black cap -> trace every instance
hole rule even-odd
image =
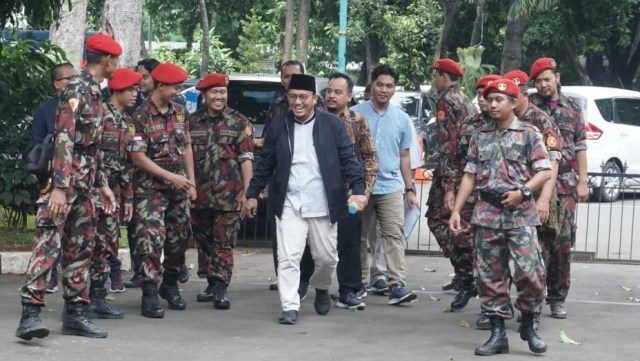
[[[289,90],[295,90],[293,89],[302,90],[306,90],[316,93],[315,78],[312,76],[301,74],[293,74],[290,81],[289,86]]]

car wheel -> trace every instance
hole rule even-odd
[[[610,174],[613,176],[605,176],[601,177],[600,187],[595,188],[592,197],[594,201],[605,202],[612,202],[617,200],[620,196],[623,183],[623,177],[614,175],[622,173],[622,171],[616,162],[612,161],[608,161],[603,169],[603,173]]]

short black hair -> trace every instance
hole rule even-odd
[[[453,82],[457,82],[458,80],[458,76],[448,72],[437,69],[436,72],[441,75],[445,74],[449,75],[451,81]]]
[[[372,81],[375,81],[379,76],[384,75],[388,75],[392,77],[393,77],[395,83],[397,84],[399,80],[399,75],[395,70],[395,69],[390,66],[386,64],[376,66],[371,73],[371,77]]]
[[[59,64],[58,64],[53,67],[50,72],[50,78],[52,83],[60,79],[62,67],[63,68],[65,67],[69,67],[73,68],[74,67],[71,63],[67,62]]]
[[[136,71],[138,67],[143,66],[148,72],[152,72],[160,63],[159,61],[153,58],[148,58],[140,60],[137,64],[136,69]]]
[[[108,54],[89,52],[91,51],[86,51],[86,58],[87,64],[98,64],[102,61],[103,57],[105,57],[109,56]]]
[[[294,66],[294,65],[298,66],[301,71],[302,74],[306,74],[306,70],[304,64],[301,62],[297,60],[289,60],[281,64],[280,69],[281,72],[285,67],[290,66]]]
[[[346,80],[348,87],[349,94],[350,93],[352,93],[354,84],[353,80],[347,75],[343,73],[339,72],[334,72],[334,73],[330,75],[329,80],[330,81],[333,79],[341,78]]]

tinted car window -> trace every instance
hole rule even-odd
[[[599,99],[595,100],[596,105],[603,118],[604,119],[609,122],[613,122],[614,117],[613,114],[613,104],[612,99],[608,98],[606,99]]]
[[[401,107],[409,116],[413,118],[418,117],[420,93],[405,93],[397,92],[391,99],[391,103]]]
[[[279,83],[273,84],[256,84],[237,82],[230,82],[228,89],[229,94],[228,99],[228,103],[230,107],[239,111],[243,114],[251,119],[254,124],[264,124],[266,119],[269,107],[273,99],[283,93],[282,87]]]
[[[615,113],[616,113],[618,122],[624,124],[636,126],[640,126],[640,99],[615,99]]]

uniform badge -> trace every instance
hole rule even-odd
[[[135,130],[136,130],[134,125],[132,124],[128,124],[128,130],[131,136],[135,136]]]
[[[556,63],[555,59],[551,59],[550,61],[550,65],[555,68],[557,66]]]
[[[247,125],[246,129],[245,127],[245,132],[247,136],[251,136],[253,133],[253,129],[251,125]]]
[[[434,68],[438,68],[439,66],[439,62],[437,59],[435,62],[434,60],[432,67]]]
[[[79,99],[77,98],[73,98],[69,99],[69,104],[73,112],[75,112],[79,104]]]
[[[507,89],[507,85],[504,83],[499,83],[497,86],[499,91],[505,91]]]
[[[177,122],[179,123],[183,123],[184,121],[184,113],[177,113]]]
[[[546,141],[547,146],[551,148],[555,148],[557,145],[557,139],[553,136],[549,136]]]
[[[444,119],[445,117],[445,112],[443,111],[438,111],[437,115],[437,119],[440,120]]]
[[[519,85],[520,85],[520,78],[514,78],[513,80],[514,84]]]

